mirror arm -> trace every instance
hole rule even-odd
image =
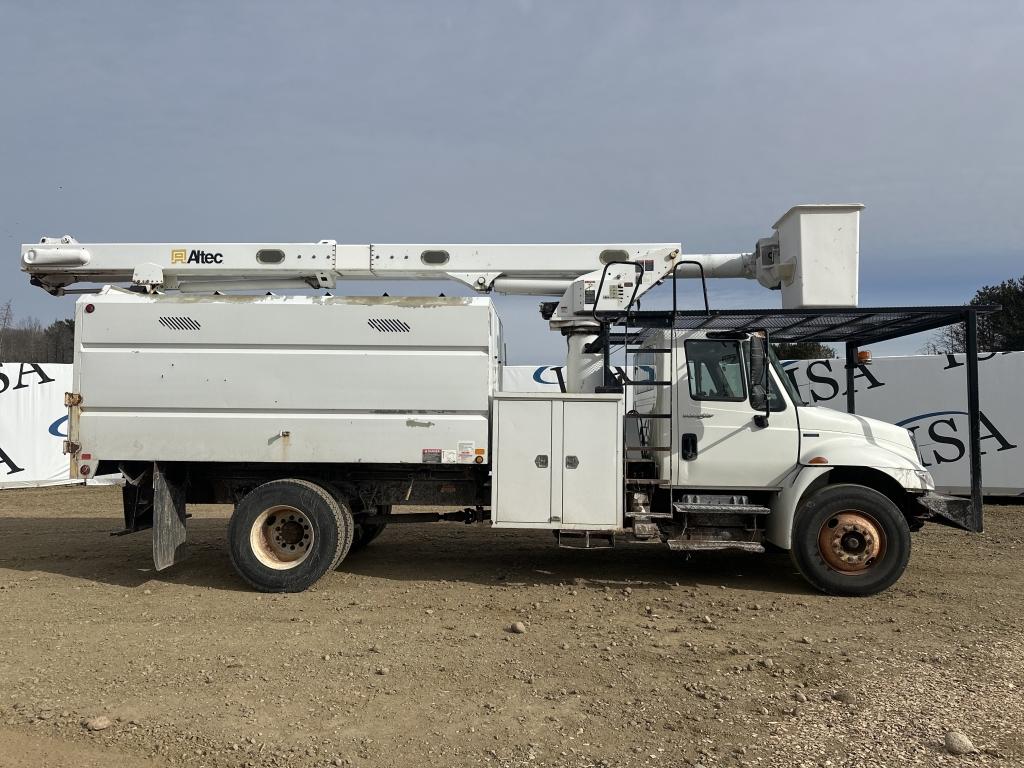
[[[765,412],[754,417],[754,423],[759,428],[767,428],[769,425],[769,419],[771,410],[770,397],[770,346],[769,329],[763,329],[764,371],[764,398],[765,402],[764,406]]]

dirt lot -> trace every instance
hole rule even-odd
[[[549,534],[508,533],[457,524],[394,526],[308,593],[271,597],[246,590],[225,555],[226,507],[197,507],[190,522],[193,559],[160,575],[151,570],[149,533],[110,539],[121,514],[115,488],[3,491],[0,500],[0,766],[495,766],[783,766],[1024,765],[1024,589],[1022,507],[990,507],[984,537],[932,525],[916,535],[909,572],[895,588],[873,599],[836,599],[809,592],[784,556],[705,556],[689,560],[658,547],[621,547],[611,551],[558,551]],[[979,752],[957,758],[942,746],[949,728],[967,733]],[[83,721],[108,716],[110,727],[90,732]],[[506,631],[517,620],[526,624],[524,635]]]

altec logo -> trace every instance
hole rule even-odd
[[[194,249],[186,254],[186,249],[176,249],[171,251],[171,264],[221,264],[223,261],[223,254]]]

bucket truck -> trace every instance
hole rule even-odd
[[[708,321],[681,326],[678,309],[644,319],[636,304],[655,286],[689,278],[746,278],[780,291],[784,310],[856,307],[860,205],[813,205],[793,207],[749,253],[683,255],[679,244],[506,245],[283,243],[84,244],[67,235],[22,246],[22,267],[33,283],[56,295],[81,292],[76,304],[74,390],[68,394],[70,474],[77,479],[117,470],[123,474],[124,534],[152,528],[155,567],[164,569],[185,557],[188,503],[230,503],[229,554],[240,576],[259,591],[297,591],[314,583],[391,523],[457,520],[507,528],[552,530],[560,546],[600,548],[621,540],[663,544],[680,551],[787,549],[810,584],[829,593],[859,595],[882,591],[898,578],[908,562],[911,530],[927,519],[964,519],[956,500],[939,498],[905,428],[805,405],[773,356],[767,326],[730,327]],[[551,328],[567,338],[567,393],[503,392],[504,343],[491,292],[556,297],[542,307]],[[457,280],[480,295],[470,297],[341,297],[330,293],[348,280]],[[634,359],[615,377],[607,361],[616,343]],[[401,504],[462,508],[442,513],[392,513]],[[320,295],[276,295],[298,289],[316,289]],[[104,283],[102,288],[75,288],[77,283]]]

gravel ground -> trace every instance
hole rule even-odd
[[[392,527],[306,594],[269,596],[248,591],[227,562],[225,507],[192,507],[192,559],[160,575],[151,570],[149,533],[110,539],[121,515],[116,488],[68,488],[2,492],[0,504],[0,766],[356,766],[370,768],[389,766],[999,766],[1024,765],[1024,589],[1022,507],[989,507],[982,537],[931,525],[916,535],[909,571],[891,591],[869,599],[830,598],[809,591],[783,555],[682,556],[651,545],[588,552],[557,550],[549,533],[508,532],[457,524]],[[953,729],[966,735],[977,752],[954,756],[943,741]]]

